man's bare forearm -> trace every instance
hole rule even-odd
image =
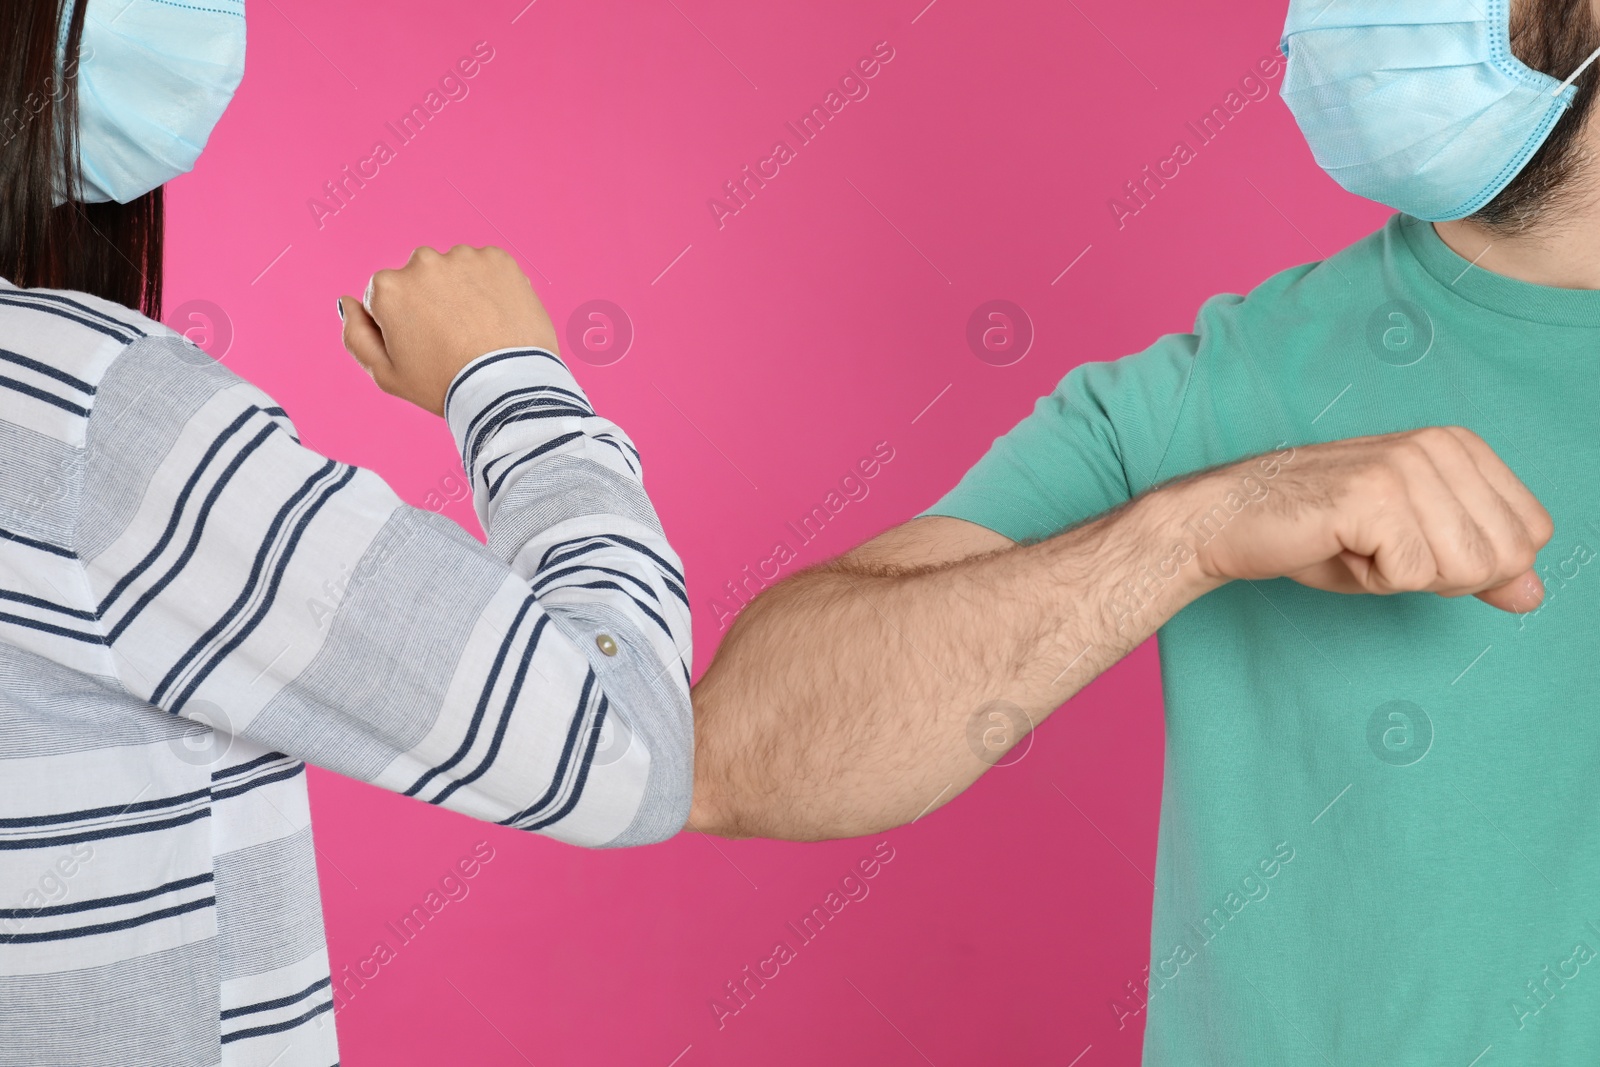
[[[727,836],[765,836],[804,840],[861,835],[904,823],[961,793],[1027,730],[1139,644],[1186,604],[1222,582],[1202,572],[1193,555],[1176,550],[1206,488],[1192,481],[1148,494],[1106,515],[1041,543],[1014,546],[945,564],[902,569],[846,558],[799,574],[757,597],[742,613],[693,693],[697,720],[696,797],[691,828]]]

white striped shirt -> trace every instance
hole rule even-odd
[[[481,355],[454,380],[445,406],[488,546],[434,512],[405,505],[378,476],[303,448],[287,415],[268,396],[165,327],[103,299],[0,284],[0,1065],[330,1067],[338,1057],[303,766],[307,762],[479,818],[591,847],[639,844],[670,838],[686,821],[691,788],[690,625],[683,575],[642,487],[638,453],[620,429],[597,415],[560,359],[536,348]]]

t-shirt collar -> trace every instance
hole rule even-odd
[[[1454,294],[1483,308],[1518,319],[1562,326],[1600,326],[1600,290],[1572,289],[1534,284],[1507,277],[1474,264],[1454,251],[1440,238],[1432,224],[1406,215],[1398,215],[1396,224],[1413,256],[1434,279]]]

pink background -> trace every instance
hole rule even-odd
[[[1187,330],[1202,299],[1331,252],[1381,223],[1383,210],[1343,194],[1316,169],[1277,93],[1248,105],[1120,230],[1107,203],[1225,98],[1278,42],[1284,0],[1192,4],[827,0],[771,5],[698,0],[321,3],[275,0],[252,5],[249,73],[197,171],[170,186],[169,322],[187,300],[212,302],[232,324],[226,363],[279,398],[313,448],[377,470],[418,506],[456,469],[448,431],[434,418],[380,394],[340,347],[334,296],[360,293],[374,268],[399,265],[414,245],[499,244],[518,255],[561,329],[579,304],[601,298],[625,308],[637,336],[624,359],[604,367],[569,359],[599,409],[626,427],[645,455],[647,485],[686,564],[696,612],[697,674],[720,639],[715,599],[882,440],[895,457],[801,554],[800,565],[838,553],[926,507],[1073,365],[1139,351],[1161,333]],[[1054,717],[1019,763],[996,769],[954,805],[881,838],[810,845],[682,837],[649,850],[592,853],[486,826],[317,771],[311,781],[334,972],[361,959],[481,839],[492,843],[494,861],[338,1013],[346,1067],[404,1063],[706,1065],[714,1064],[1137,1064],[1142,1021],[1120,1030],[1110,1004],[1145,966],[1163,746],[1155,649],[1146,645]],[[706,203],[777,139],[882,40],[895,56],[818,136],[721,229]],[[710,1004],[840,880],[885,838],[895,857],[826,931],[720,1028]],[[379,138],[480,40],[494,52],[455,100],[320,227],[307,203]],[[980,361],[965,341],[968,316],[991,298],[1020,304],[1036,330],[1031,351],[1009,367]],[[469,508],[455,502],[446,512],[477,533]]]

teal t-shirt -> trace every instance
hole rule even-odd
[[[1349,596],[1316,591],[1286,580],[1232,583],[1193,602],[1158,631],[1167,731],[1143,1062],[1157,1067],[1267,1065],[1600,1065],[1600,563],[1600,292],[1533,286],[1475,267],[1446,247],[1429,224],[1402,216],[1327,261],[1281,272],[1245,296],[1216,296],[1202,307],[1192,334],[1166,336],[1137,356],[1077,366],[928,513],[969,519],[1019,541],[1049,536],[1184,473],[1263,453],[1282,455],[1307,444],[1434,425],[1461,425],[1478,432],[1549,509],[1556,531],[1536,564],[1549,592],[1541,610],[1519,618],[1470,598]],[[1250,507],[1273,483],[1261,475],[1230,507]],[[1140,997],[1123,995],[1112,1011],[1138,1014]]]

